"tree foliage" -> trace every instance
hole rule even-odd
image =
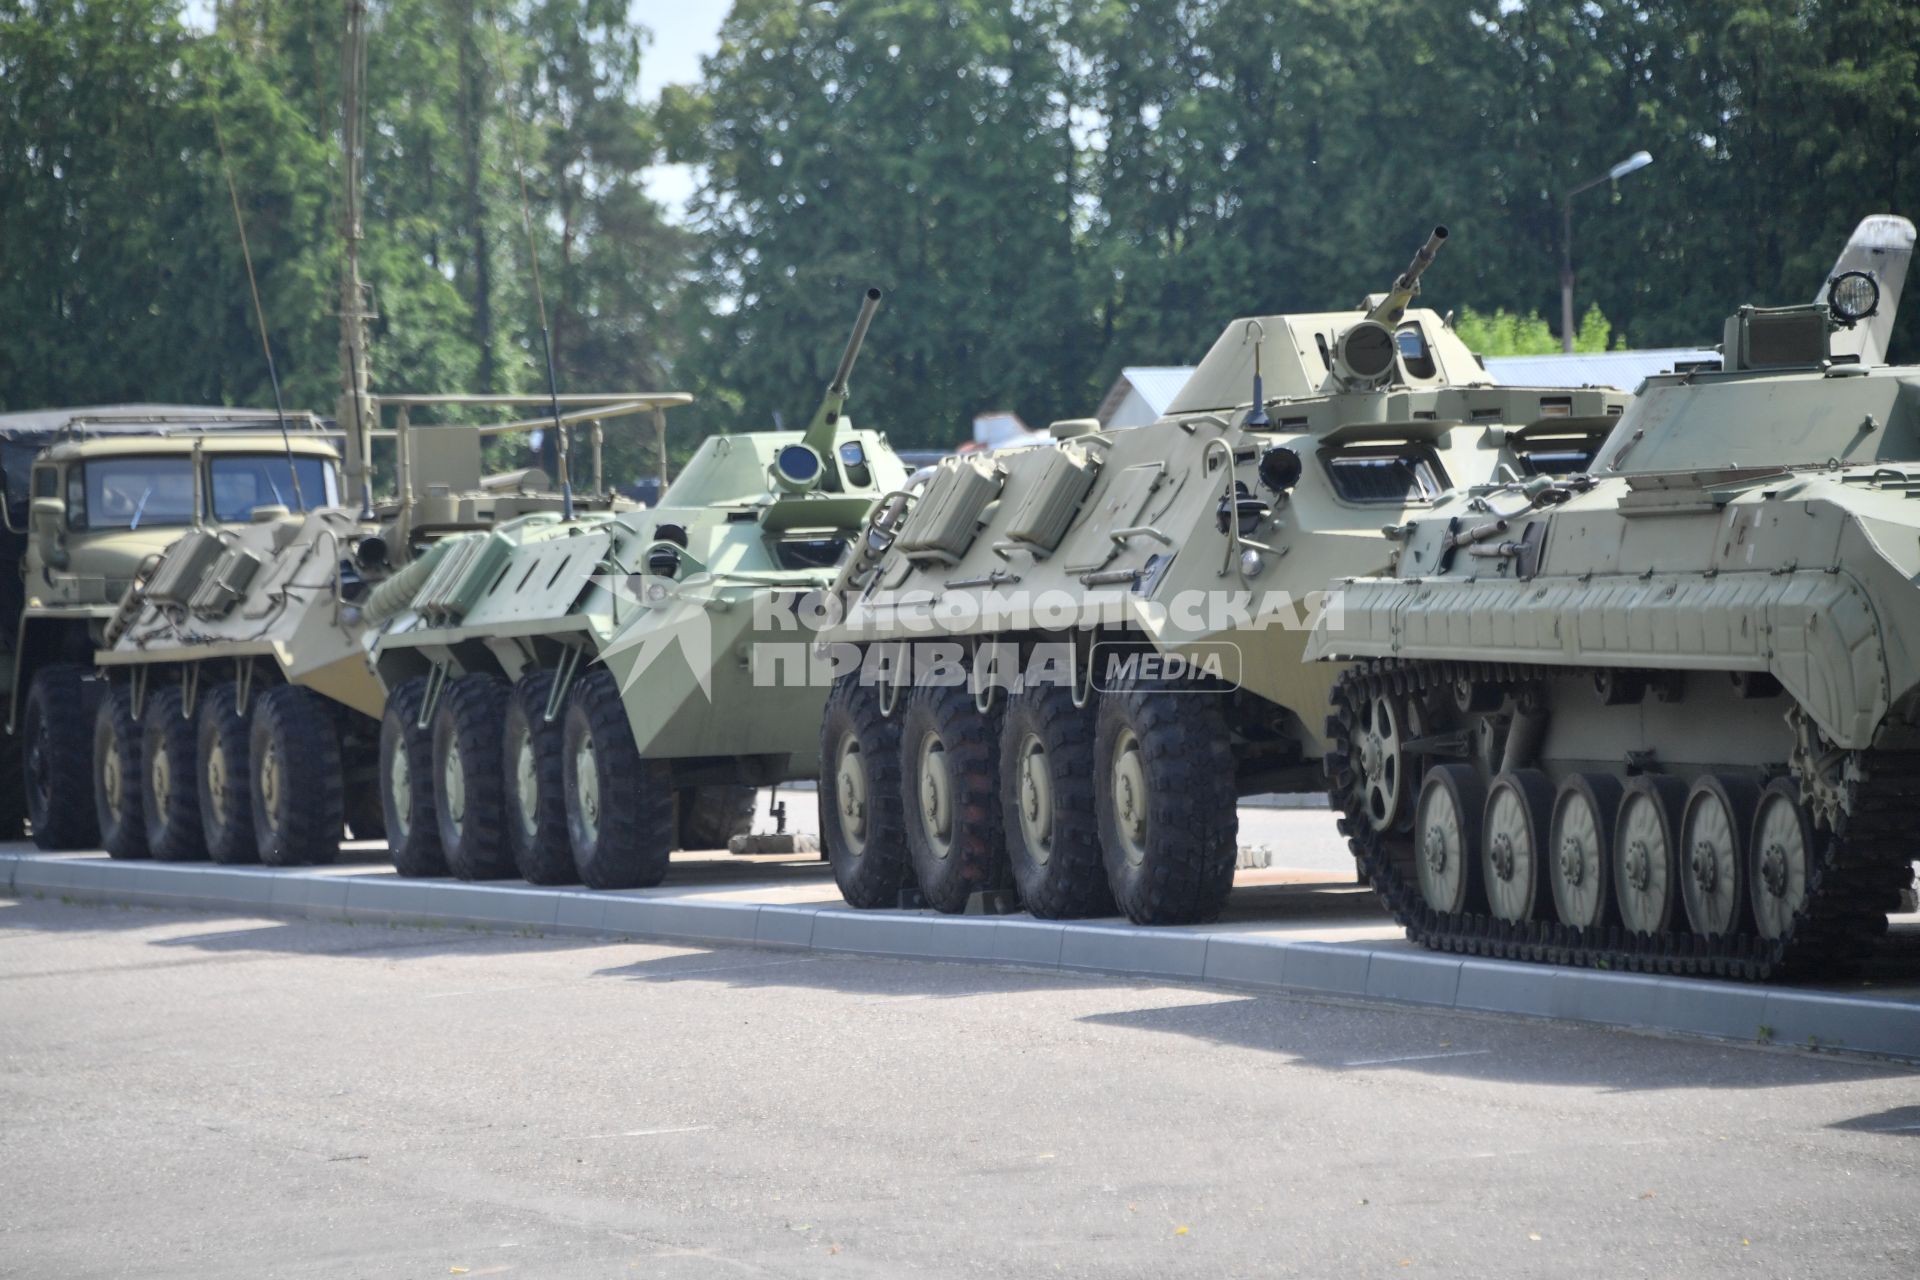
[[[1122,365],[1191,362],[1235,314],[1348,305],[1391,279],[1435,222],[1454,232],[1426,295],[1487,348],[1553,349],[1564,194],[1643,147],[1654,167],[1571,197],[1580,347],[1710,345],[1734,305],[1806,300],[1859,217],[1920,208],[1920,0],[1294,0],[736,0],[700,79],[646,105],[636,91],[645,44],[624,0],[373,0],[365,254],[379,313],[373,382],[385,390],[529,389],[544,380],[529,253],[538,254],[562,387],[673,386],[703,398],[676,431],[680,450],[711,428],[799,425],[823,388],[864,285],[890,292],[860,369],[854,415],[909,444],[953,443],[976,411],[1011,407],[1033,422],[1087,413]],[[223,0],[212,36],[182,30],[175,0],[0,0],[0,407],[134,397],[261,402],[265,388],[220,166],[216,119],[246,214],[275,347],[293,403],[326,409],[336,383],[339,2]],[[643,170],[664,157],[697,165],[703,184],[683,225],[667,221],[644,191]],[[1911,313],[1895,334],[1895,354],[1918,355]],[[519,214],[522,170],[533,215],[531,247]],[[613,451],[630,468],[648,456],[638,445]]]

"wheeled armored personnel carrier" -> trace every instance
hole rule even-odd
[[[1343,582],[1344,608],[1314,630],[1309,656],[1359,661],[1338,678],[1328,725],[1329,795],[1365,871],[1412,937],[1434,948],[1546,962],[1760,979],[1846,967],[1866,953],[1910,881],[1920,794],[1920,495],[1920,367],[1877,364],[1915,237],[1911,223],[1886,217],[1863,264],[1837,273],[1814,305],[1741,309],[1726,322],[1720,362],[1649,379],[1586,474],[1468,489],[1395,530],[1390,572]]]
[[[796,601],[823,590],[876,500],[901,488],[906,473],[882,433],[855,429],[844,413],[851,369],[881,294],[870,289],[826,398],[805,432],[754,432],[708,438],[653,509],[613,516],[532,516],[445,544],[439,558],[389,582],[370,597],[366,614],[385,620],[370,646],[374,664],[390,695],[380,740],[381,795],[392,856],[403,874],[483,879],[517,874],[530,881],[621,888],[658,883],[674,847],[716,848],[744,831],[756,787],[812,774],[824,685],[809,680],[808,641],[796,628]]]
[[[0,416],[0,469],[4,470],[5,573],[0,576],[0,676],[8,682],[8,734],[0,742],[0,838],[18,838],[25,820],[37,845],[54,850],[92,847],[98,838],[93,779],[93,711],[104,688],[92,665],[108,625],[143,568],[190,528],[248,522],[259,509],[289,510],[338,500],[339,450],[320,420],[301,414],[282,421],[270,410],[140,404],[37,411]]]
[[[688,402],[685,394],[628,394],[566,396],[561,429],[583,425],[594,442],[591,487],[576,493],[532,467],[484,475],[486,441],[555,427],[555,417],[482,425],[410,425],[414,410],[550,404],[548,396],[366,396],[355,415],[366,427],[348,432],[350,465],[358,489],[346,503],[328,471],[324,489],[309,481],[306,512],[282,504],[256,505],[246,526],[203,525],[186,532],[120,600],[96,659],[112,686],[90,727],[100,840],[114,856],[285,864],[332,861],[347,824],[362,838],[382,831],[374,764],[386,694],[366,661],[364,607],[378,585],[433,563],[445,538],[565,510],[608,512],[633,506],[615,496],[597,467],[604,424]],[[368,459],[374,440],[391,441],[397,493],[375,498]]]
[[[1140,924],[1211,919],[1232,887],[1239,795],[1312,785],[1324,747],[1318,727],[1335,672],[1300,662],[1307,628],[1332,577],[1384,568],[1389,550],[1379,531],[1427,509],[1457,484],[1582,469],[1630,400],[1617,390],[1498,386],[1437,312],[1410,305],[1447,232],[1438,228],[1391,287],[1350,310],[1240,318],[1226,328],[1163,418],[1148,427],[1103,431],[1085,420],[1053,424],[1051,445],[945,460],[917,492],[881,504],[837,585],[845,616],[822,634],[839,670],[822,729],[821,832],[843,896],[856,907],[896,906],[910,888],[943,912],[1003,906],[1006,886],[1037,916],[1124,914]]]

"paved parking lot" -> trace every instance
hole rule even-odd
[[[1079,1275],[1908,1276],[1920,1265],[1913,1210],[1920,1187],[1920,1082],[1913,1069],[1789,1050],[1718,1045],[1541,1023],[1002,969],[69,905],[50,900],[0,903],[0,1274],[26,1277]]]

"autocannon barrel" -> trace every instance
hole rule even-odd
[[[846,395],[850,375],[882,296],[881,289],[871,286],[866,291],[862,305],[851,334],[838,366],[830,390],[831,394]]]
[[[1443,224],[1433,228],[1428,239],[1395,283],[1395,290],[1411,290],[1424,272],[1432,263],[1448,237],[1448,230]]]

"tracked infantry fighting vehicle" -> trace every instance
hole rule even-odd
[[[1910,881],[1920,795],[1920,368],[1879,365],[1915,232],[1902,218],[1863,225],[1870,242],[1811,306],[1741,310],[1726,322],[1720,363],[1649,379],[1586,475],[1509,484],[1461,493],[1395,531],[1391,574],[1344,583],[1345,609],[1313,632],[1311,656],[1363,660],[1340,677],[1328,726],[1330,794],[1358,858],[1410,935],[1434,948],[1539,961],[1759,979],[1846,967],[1866,953]]]
[[[339,450],[316,418],[297,414],[282,426],[272,411],[162,405],[126,405],[0,415],[0,463],[4,468],[5,575],[0,575],[0,676],[8,680],[8,733],[0,745],[0,838],[17,838],[26,819],[39,847],[56,850],[93,847],[98,838],[92,763],[94,710],[105,687],[92,668],[110,621],[142,569],[190,527],[248,521],[258,508],[299,507],[292,480],[298,475],[311,503],[337,501]]]
[[[807,680],[807,644],[791,615],[795,598],[824,588],[876,499],[901,487],[906,473],[882,434],[855,429],[843,412],[850,372],[881,294],[870,289],[832,384],[807,431],[720,435],[706,440],[654,509],[610,517],[530,517],[446,544],[443,556],[383,586],[368,603],[368,616],[388,618],[370,646],[379,676],[391,691],[380,741],[381,793],[392,854],[402,873],[477,879],[518,875],[530,881],[618,888],[657,884],[673,847],[715,848],[746,829],[755,787],[812,774],[823,687]]]
[[[375,439],[392,441],[399,492],[379,501],[364,487],[344,506],[329,470],[324,488],[305,480],[306,505],[328,504],[298,515],[282,503],[255,503],[244,526],[205,525],[185,533],[120,603],[97,660],[112,686],[91,727],[100,839],[114,856],[290,864],[333,860],[346,823],[362,838],[382,834],[374,762],[386,696],[366,660],[364,607],[379,584],[432,564],[446,537],[575,508],[604,512],[633,506],[613,495],[596,467],[589,490],[572,494],[534,467],[483,475],[485,440],[553,426],[554,418],[476,426],[408,424],[416,409],[541,403],[548,397],[364,396],[357,417],[371,425],[391,411],[395,425],[349,432],[349,472],[368,484],[372,468],[363,462]],[[603,424],[689,401],[684,394],[571,396],[562,424],[589,423],[597,460]],[[227,514],[216,475],[214,514]]]
[[[1500,387],[1437,313],[1410,304],[1447,232],[1438,228],[1392,287],[1352,310],[1243,318],[1228,326],[1160,422],[1111,432],[1080,420],[1054,424],[1052,445],[945,461],[917,493],[882,504],[836,587],[846,602],[844,620],[823,634],[840,670],[822,729],[822,835],[844,897],[858,907],[896,906],[910,885],[941,911],[1004,904],[1006,885],[1038,916],[1124,913],[1141,924],[1204,920],[1219,912],[1235,871],[1238,795],[1311,785],[1324,747],[1317,728],[1335,673],[1300,662],[1306,628],[1331,577],[1385,567],[1382,525],[1402,523],[1458,484],[1582,468],[1630,399],[1615,390]]]

